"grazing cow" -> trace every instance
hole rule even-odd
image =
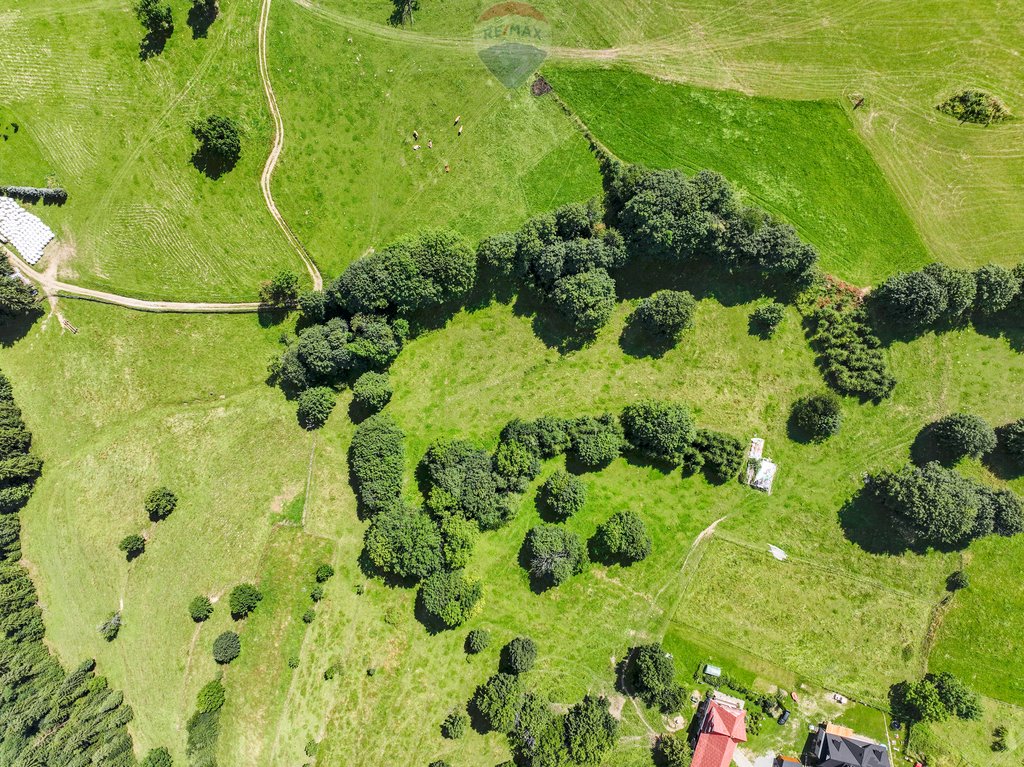
[[[458,129],[458,135],[461,136],[463,132],[463,127],[461,124]]]
[[[421,148],[419,144],[416,144],[412,147],[414,151],[418,151]]]
[[[454,124],[458,125],[461,119],[461,115],[458,116],[457,115],[454,121]]]
[[[418,140],[419,137],[418,132],[419,131],[413,130],[412,134],[414,138]]]
[[[432,140],[428,140],[428,148],[432,149],[433,145]]]

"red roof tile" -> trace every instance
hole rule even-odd
[[[707,708],[691,763],[693,767],[727,767],[731,762],[737,743],[746,741],[745,724],[745,711],[723,706],[714,701],[710,701]]]

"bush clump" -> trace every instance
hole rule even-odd
[[[176,508],[178,501],[177,495],[168,488],[164,487],[159,487],[150,491],[147,495],[144,501],[144,509],[148,517],[153,521],[160,521],[167,518]]]
[[[792,424],[799,438],[819,442],[823,441],[839,432],[842,424],[843,415],[840,402],[836,396],[830,393],[824,393],[815,395],[803,397],[794,402],[791,409]]]
[[[477,654],[484,651],[490,645],[491,639],[490,632],[484,629],[473,629],[467,635],[465,642],[465,650],[467,654]]]
[[[961,122],[968,122],[986,125],[1005,121],[1010,118],[1010,113],[1005,105],[999,98],[978,89],[964,89],[950,96],[935,107],[941,112],[957,119]]]
[[[398,508],[402,490],[405,465],[405,434],[385,412],[370,417],[356,427],[349,453],[349,464],[355,490],[364,509],[371,513]]]
[[[672,733],[659,736],[655,750],[663,767],[690,767],[692,756],[692,751],[686,738],[685,734],[678,734]]]
[[[696,433],[693,443],[693,450],[688,459],[695,469],[702,468],[709,481],[719,484],[736,479],[743,465],[746,455],[746,447],[741,440],[731,435],[707,429],[700,429]]]
[[[437,572],[423,581],[419,591],[419,604],[429,618],[437,621],[447,628],[455,628],[472,616],[479,604],[482,594],[482,588],[479,581],[467,578],[462,570],[448,572]]]
[[[654,293],[649,297],[641,300],[627,321],[636,325],[649,334],[677,341],[684,331],[693,326],[693,316],[696,306],[696,299],[687,291],[661,290]]]
[[[608,413],[598,417],[585,416],[572,421],[569,430],[572,451],[581,465],[590,470],[600,469],[619,456],[624,445],[624,436],[621,424],[612,414]]]
[[[122,624],[122,620],[120,612],[113,612],[110,617],[99,626],[98,630],[102,637],[108,642],[114,641],[117,637]]]
[[[214,609],[211,601],[206,595],[200,595],[193,598],[190,602],[188,608],[190,616],[194,622],[199,623],[208,619],[212,614]]]
[[[685,696],[681,687],[674,682],[675,670],[673,658],[659,644],[655,643],[632,648],[627,668],[627,672],[636,693],[648,706],[658,706],[663,713],[672,713],[679,710]]]
[[[500,660],[500,667],[503,672],[517,675],[525,673],[532,669],[537,657],[537,645],[533,640],[527,637],[515,637],[502,648]]]
[[[690,410],[686,406],[651,400],[646,400],[628,406],[623,410],[621,421],[625,437],[632,447],[652,460],[661,461],[675,465],[680,463],[692,444],[696,431]]]
[[[141,555],[144,551],[146,542],[142,535],[132,534],[123,538],[118,545],[118,548],[125,553],[126,559],[130,561]]]
[[[611,715],[607,698],[586,695],[582,702],[573,706],[567,713],[564,720],[565,743],[570,760],[576,764],[600,764],[607,753],[614,746],[618,732],[618,721]]]
[[[956,570],[947,577],[946,584],[947,591],[954,592],[968,588],[970,584],[968,574],[962,570]]]
[[[998,265],[988,264],[977,269],[974,273],[976,284],[975,311],[984,317],[997,314],[1008,308],[1021,291],[1021,280],[1016,273]]]
[[[874,400],[889,398],[896,383],[886,364],[881,348],[881,342],[871,329],[865,311],[859,307],[846,307],[840,310],[832,307],[824,307],[814,311],[809,318],[812,325],[811,343],[817,352],[819,361],[829,385],[840,393]]]
[[[463,713],[459,711],[453,711],[446,716],[441,725],[441,733],[444,738],[456,740],[463,737],[467,729],[469,722],[468,717]]]
[[[315,579],[317,583],[323,583],[333,577],[335,573],[334,569],[330,564],[322,563],[315,569]]]
[[[241,646],[240,639],[237,633],[230,631],[225,631],[216,638],[213,645],[213,656],[215,661],[220,665],[228,664],[240,655]]]
[[[172,757],[169,751],[166,747],[157,747],[149,751],[140,763],[141,767],[173,767],[173,762]]]
[[[586,500],[586,488],[581,479],[563,470],[557,470],[540,487],[538,493],[538,503],[560,521],[566,520],[582,509]]]
[[[362,374],[353,385],[353,401],[356,407],[367,413],[375,413],[381,410],[390,400],[393,394],[393,390],[388,374],[370,371]]]
[[[645,559],[650,553],[652,548],[652,540],[642,519],[632,511],[622,511],[615,514],[597,528],[594,538],[594,547],[605,562],[616,562],[626,565]]]
[[[558,586],[570,577],[582,572],[586,567],[588,560],[584,545],[577,534],[557,525],[541,525],[531,529],[527,534],[524,545],[528,569],[531,576],[542,586]]]
[[[321,428],[327,421],[336,404],[336,394],[333,389],[323,386],[306,389],[298,397],[297,417],[299,423],[304,429],[313,430]]]
[[[236,586],[231,592],[229,598],[229,606],[232,617],[237,620],[247,617],[251,612],[255,610],[258,604],[263,598],[262,592],[253,584],[248,583],[244,583]]]
[[[423,579],[442,568],[442,545],[440,532],[434,519],[419,509],[411,509],[403,507],[374,515],[364,535],[364,552],[373,565],[388,574],[402,578]]]
[[[751,333],[756,333],[764,338],[772,338],[785,317],[784,306],[776,301],[757,307],[749,314],[748,323]]]
[[[477,687],[471,702],[491,730],[504,733],[510,732],[516,726],[516,719],[522,707],[524,693],[520,676],[499,672]]]
[[[210,713],[220,709],[225,702],[225,688],[219,679],[215,679],[205,685],[199,692],[197,696],[197,710],[202,713]]]
[[[995,431],[985,420],[973,414],[955,413],[944,417],[930,425],[930,430],[936,445],[943,457],[954,461],[966,457],[979,458],[995,449],[997,442]]]

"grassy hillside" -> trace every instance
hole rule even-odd
[[[186,19],[190,2],[174,0],[175,31],[162,53],[142,62],[138,54],[142,30],[125,3],[110,0],[81,7],[25,0],[0,14],[0,69],[6,73],[0,85],[0,120],[18,122],[20,133],[0,145],[0,184],[45,185],[48,180],[69,190],[67,205],[35,209],[62,240],[60,277],[88,286],[146,298],[213,300],[252,299],[259,282],[282,268],[302,268],[266,210],[257,182],[270,149],[272,128],[256,66],[257,2],[226,3],[205,37],[195,40]],[[243,130],[243,157],[235,169],[215,181],[205,177],[189,162],[195,143],[188,128],[190,120],[216,112],[234,118]]]

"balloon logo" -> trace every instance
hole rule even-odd
[[[493,75],[509,89],[519,86],[529,78],[546,58],[549,42],[549,25],[543,14],[532,6],[519,2],[505,2],[490,7],[481,14],[474,27],[474,36],[479,58]]]

